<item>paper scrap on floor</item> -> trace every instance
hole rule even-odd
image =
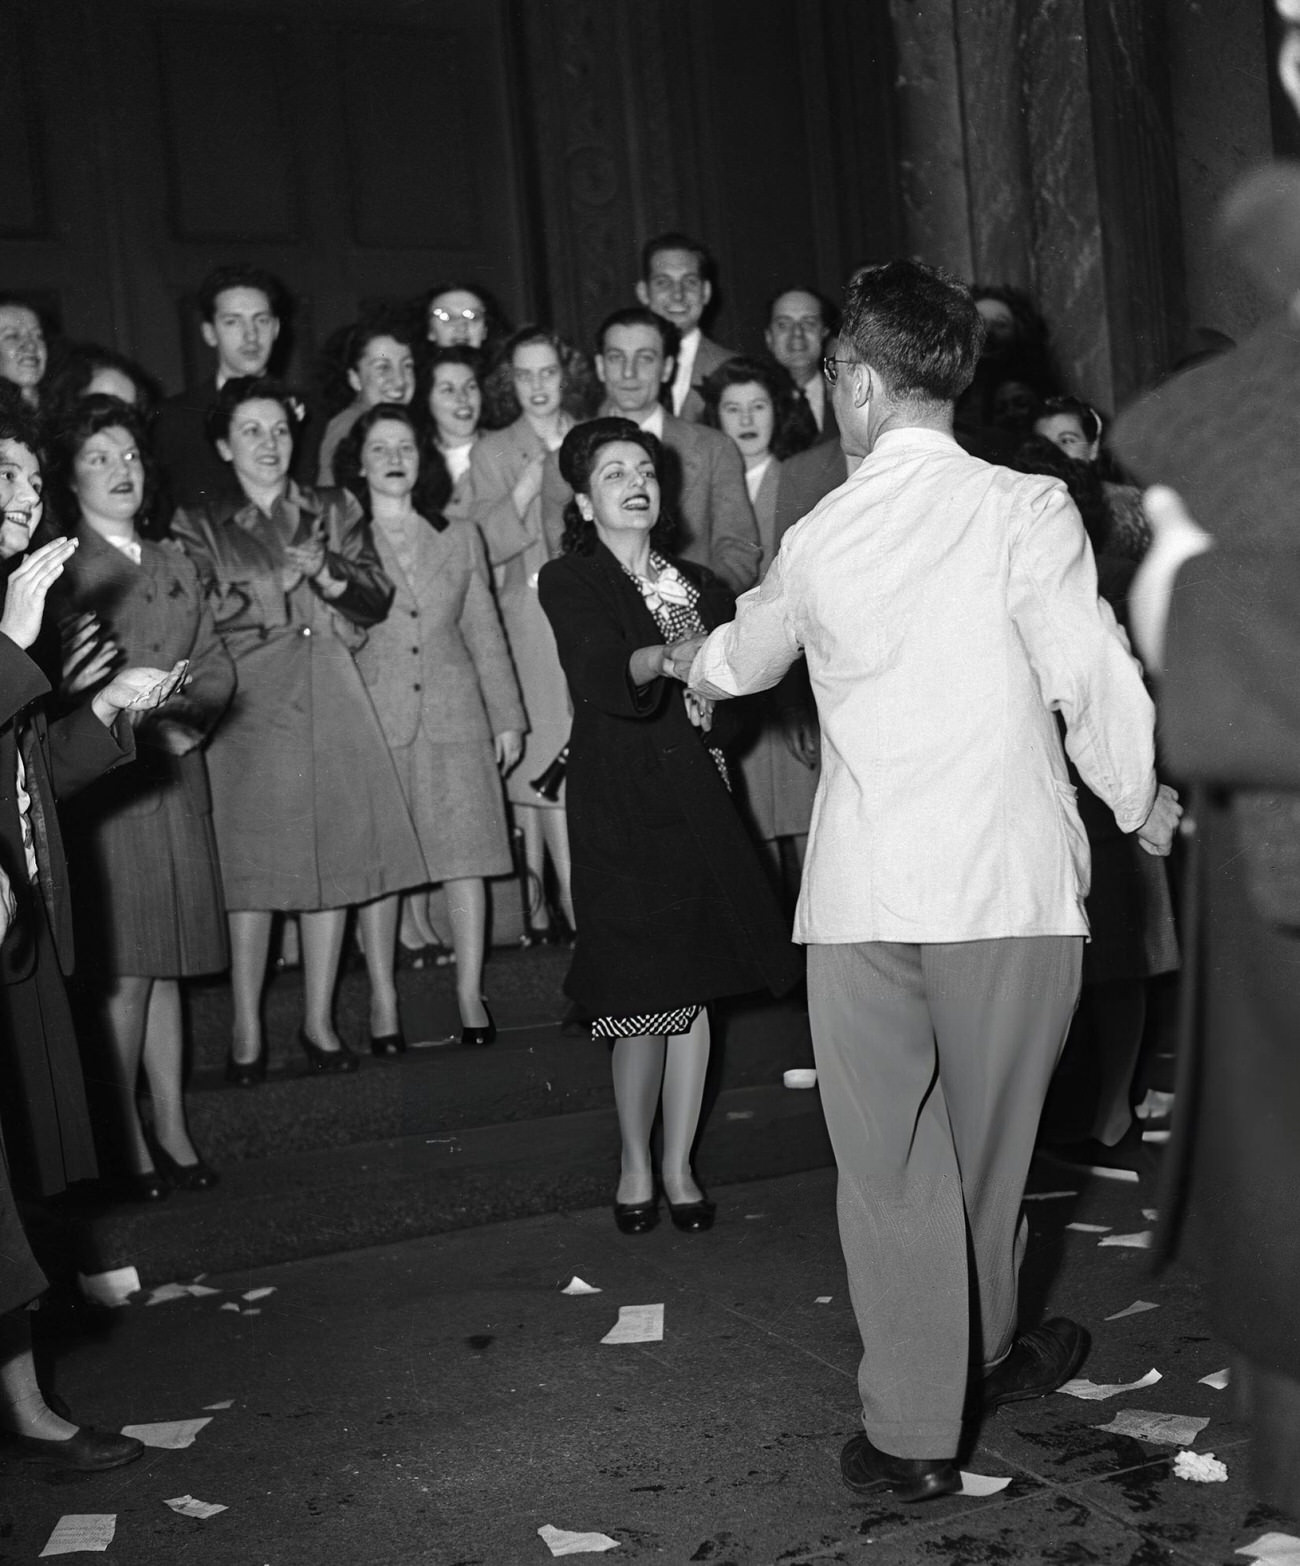
[[[831,1303],[832,1297],[830,1296],[817,1296],[814,1303],[820,1304],[818,1305]]]
[[[137,1269],[133,1266],[127,1266],[91,1275],[78,1274],[79,1285],[84,1296],[91,1301],[115,1308],[126,1305],[133,1294],[140,1292],[141,1286]]]
[[[958,1493],[965,1496],[984,1497],[1000,1492],[1009,1486],[1011,1482],[1010,1476],[1003,1477],[982,1475],[959,1471],[962,1483]]]
[[[1153,1129],[1143,1131],[1142,1136],[1143,1143],[1160,1144],[1167,1143],[1170,1139],[1171,1133],[1168,1129]]]
[[[603,1290],[587,1283],[575,1274],[569,1282],[560,1292],[566,1295],[572,1296],[598,1294]]]
[[[216,1411],[226,1411],[233,1407],[233,1398],[216,1402],[204,1406],[205,1411],[215,1412]]]
[[[1150,1249],[1153,1238],[1153,1232],[1148,1230],[1118,1235],[1112,1234],[1102,1239],[1098,1242],[1100,1246],[1118,1246],[1139,1249]]]
[[[1060,1393],[1087,1400],[1104,1400],[1119,1394],[1134,1391],[1154,1384],[1162,1379],[1161,1373],[1154,1367],[1139,1379],[1126,1384],[1099,1384],[1085,1378],[1079,1378],[1068,1381],[1056,1390]]]
[[[662,1341],[664,1330],[664,1307],[662,1303],[642,1305],[620,1306],[617,1324],[600,1340],[604,1344],[623,1344]]]
[[[224,1504],[203,1502],[187,1494],[180,1497],[165,1500],[164,1504],[178,1514],[202,1519],[206,1519],[229,1508]]]
[[[726,1120],[742,1120],[754,1118],[754,1111],[750,1110],[732,1110],[726,1112]]]
[[[1198,1383],[1216,1390],[1223,1390],[1228,1387],[1230,1380],[1230,1368],[1225,1368],[1199,1379]]]
[[[1137,1170],[1107,1165],[1086,1166],[1086,1172],[1095,1177],[1131,1183],[1137,1183],[1139,1178]]]
[[[1158,1308],[1157,1303],[1138,1299],[1129,1306],[1104,1318],[1105,1321],[1113,1321],[1152,1310]]]
[[[185,1284],[172,1282],[153,1288],[145,1303],[150,1306],[181,1298],[210,1296],[219,1293],[218,1289],[198,1283]]]
[[[1300,1537],[1278,1532],[1269,1532],[1262,1535],[1251,1544],[1240,1547],[1234,1553],[1238,1555],[1253,1557],[1264,1566],[1300,1566]]]
[[[1094,1428],[1147,1441],[1187,1447],[1210,1422],[1207,1418],[1137,1409],[1127,1409],[1118,1413],[1109,1423]]]
[[[1062,1190],[1058,1191],[1036,1192],[1025,1192],[1023,1201],[1044,1201],[1068,1198],[1078,1196],[1079,1192],[1075,1190]]]
[[[65,1514],[59,1520],[40,1554],[40,1558],[85,1551],[105,1551],[113,1539],[117,1514]]]
[[[172,1450],[187,1448],[193,1444],[196,1436],[211,1420],[210,1416],[193,1419],[129,1425],[122,1428],[122,1435],[134,1437],[149,1447]]]
[[[1102,1234],[1108,1233],[1112,1226],[1103,1224],[1096,1224],[1085,1222],[1074,1221],[1066,1225],[1067,1229],[1085,1233]]]
[[[619,1542],[600,1532],[571,1532],[548,1524],[538,1528],[538,1533],[555,1557],[584,1553],[604,1552],[618,1547]]]
[[[232,1311],[236,1313],[240,1313],[240,1307],[238,1303],[233,1301],[227,1301],[222,1303],[219,1308],[223,1311]]]
[[[1149,1222],[1155,1223],[1158,1219],[1158,1209],[1152,1208],[1142,1208],[1142,1217]]]
[[[241,1297],[247,1302],[252,1302],[266,1297],[277,1291],[275,1286],[262,1286],[246,1291]]]
[[[1183,1450],[1175,1455],[1172,1471],[1177,1478],[1203,1483],[1224,1482],[1229,1478],[1227,1466],[1212,1453],[1200,1453]]]

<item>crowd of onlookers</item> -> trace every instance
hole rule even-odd
[[[167,398],[145,368],[102,346],[47,338],[38,311],[17,297],[0,298],[0,408],[44,468],[43,516],[27,535],[11,517],[3,551],[10,565],[49,538],[72,537],[79,547],[52,588],[35,656],[64,712],[90,700],[124,664],[186,665],[186,685],[162,712],[135,719],[136,762],[66,804],[86,1035],[98,1082],[112,1082],[112,1149],[129,1193],[143,1200],[216,1181],[187,1134],[182,1086],[182,979],[229,969],[234,1003],[228,1081],[250,1087],[266,1074],[261,996],[270,957],[302,967],[304,1002],[299,1041],[312,1070],[349,1073],[358,1058],[333,1025],[333,996],[351,908],[370,981],[370,1047],[377,1056],[405,1050],[393,972],[397,961],[454,965],[464,1044],[490,1043],[496,1030],[482,991],[490,878],[523,873],[525,941],[568,939],[575,932],[563,778],[571,712],[569,691],[536,589],[540,567],[560,552],[568,488],[556,458],[567,432],[601,412],[630,419],[663,442],[664,509],[677,519],[677,555],[710,568],[737,594],[757,582],[789,526],[853,471],[856,456],[843,450],[822,366],[835,356],[836,309],[814,288],[796,284],[771,298],[759,353],[733,353],[702,332],[715,280],[708,250],[687,235],[665,234],[644,245],[634,300],[603,322],[589,353],[541,324],[514,328],[485,288],[455,283],[369,309],[324,342],[310,392],[286,385],[272,371],[292,302],[280,280],[250,265],[223,266],[205,278],[197,297],[211,373]],[[1147,540],[1138,496],[1104,451],[1102,416],[1063,387],[1042,318],[1018,289],[975,287],[987,338],[974,382],[957,406],[956,438],[975,455],[1066,481],[1098,557],[1102,592],[1117,605]],[[738,802],[784,896],[797,884],[819,770],[817,724],[805,677],[796,673],[748,704],[733,752]],[[1146,866],[1159,917],[1095,966],[1101,1034],[1123,1033],[1127,1060],[1142,1029],[1141,981],[1175,962],[1162,866]],[[1128,1125],[1124,1069],[1091,1131],[1111,1140]],[[1123,908],[1126,844],[1101,810],[1093,846],[1113,841],[1116,905]],[[143,1067],[152,1113],[142,1122],[136,1100]]]

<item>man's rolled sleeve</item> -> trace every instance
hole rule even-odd
[[[1054,483],[1033,500],[1012,544],[1010,608],[1026,647],[1044,701],[1066,718],[1066,749],[1088,787],[1109,805],[1122,831],[1135,832],[1149,816],[1157,789],[1154,767],[1155,711],[1140,670],[1109,606],[1098,596],[1095,564],[1082,521],[1062,486]]]

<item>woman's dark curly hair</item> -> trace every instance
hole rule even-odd
[[[485,403],[484,423],[493,428],[501,428],[517,420],[523,412],[514,388],[514,356],[520,348],[543,343],[553,348],[560,363],[562,378],[561,408],[574,420],[587,420],[599,402],[600,387],[587,356],[552,330],[536,323],[517,329],[505,343],[482,384]]]
[[[808,447],[817,427],[810,417],[802,417],[799,399],[793,380],[785,369],[778,364],[746,356],[737,356],[718,366],[702,383],[700,389],[705,404],[701,422],[720,430],[720,401],[729,387],[757,383],[767,392],[773,407],[774,425],[770,448],[771,455],[782,460]]]
[[[483,350],[461,345],[442,347],[430,344],[417,364],[416,386],[411,405],[423,427],[427,426],[431,440],[436,434],[436,426],[430,406],[430,399],[437,371],[444,364],[464,365],[471,369],[482,394],[487,376],[487,361]],[[484,397],[478,429],[487,428],[487,401]]]
[[[136,528],[143,536],[156,539],[166,534],[166,519],[158,517],[159,470],[149,446],[145,422],[137,410],[114,396],[96,393],[75,403],[57,428],[52,429],[49,480],[46,491],[47,518],[61,533],[71,534],[80,518],[75,495],[75,462],[88,440],[106,429],[121,428],[132,438],[140,457],[144,483],[142,501],[136,516]]]
[[[295,442],[305,420],[305,408],[298,394],[278,378],[267,376],[232,377],[223,384],[205,415],[205,434],[214,447],[217,441],[227,439],[237,409],[249,401],[268,400],[278,403],[284,411]]]
[[[416,482],[411,498],[413,510],[439,532],[448,525],[442,512],[452,488],[447,469],[431,438],[412,409],[402,404],[380,403],[363,413],[339,444],[334,465],[337,482],[348,489],[358,500],[368,520],[372,517],[369,486],[362,472],[361,457],[366,439],[375,425],[386,420],[399,422],[411,430],[419,456]]]
[[[150,425],[160,397],[159,386],[140,365],[112,349],[91,343],[64,343],[57,345],[51,356],[51,367],[42,385],[42,415],[54,431],[69,422],[75,405],[88,395],[88,388],[96,373],[102,370],[115,370],[133,383],[136,395],[132,405],[146,427]]]
[[[1054,477],[1064,481],[1082,518],[1095,554],[1105,549],[1111,530],[1111,520],[1101,477],[1095,465],[1089,461],[1071,458],[1049,439],[1035,435],[1026,440],[1016,451],[1012,464],[1020,472]]]
[[[574,426],[559,449],[558,460],[561,475],[576,494],[590,495],[591,477],[602,449],[613,443],[627,441],[638,445],[650,456],[657,477],[662,481],[662,446],[658,439],[631,420],[618,417],[601,417]],[[562,548],[565,553],[588,556],[594,553],[598,539],[595,524],[583,518],[574,497],[565,506]],[[665,556],[671,552],[678,534],[675,520],[663,510],[661,501],[660,515],[650,534],[650,546]]]

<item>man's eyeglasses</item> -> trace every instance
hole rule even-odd
[[[449,324],[455,321],[463,321],[473,324],[484,319],[485,315],[484,311],[468,308],[453,312],[439,306],[433,306],[429,313],[436,319],[444,324]]]
[[[854,359],[830,356],[822,358],[822,373],[827,383],[833,387],[837,382],[839,374],[839,364],[852,365],[861,362]]]

